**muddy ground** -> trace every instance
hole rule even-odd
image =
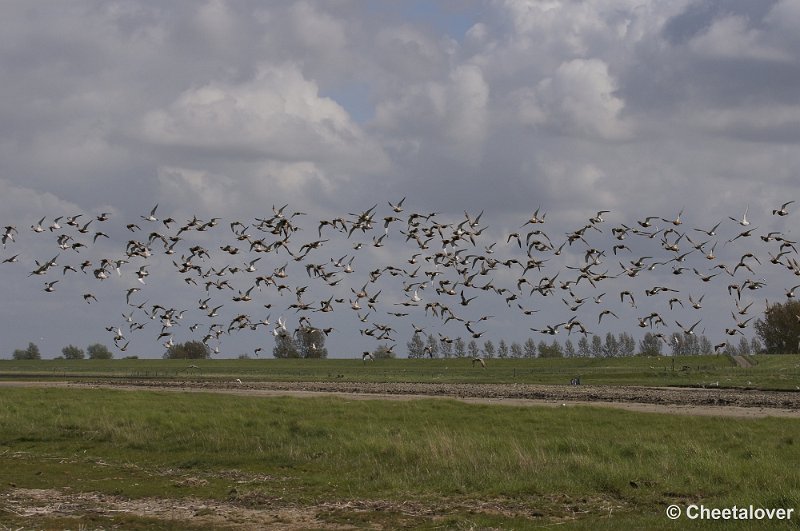
[[[83,387],[104,387],[129,390],[144,389],[167,391],[239,393],[255,396],[337,396],[349,399],[408,399],[437,397],[455,399],[470,402],[512,405],[543,405],[556,406],[591,405],[649,412],[747,417],[779,416],[800,418],[800,392],[711,388],[691,388],[620,386],[509,384],[382,383],[332,382],[298,382],[202,381],[194,380],[174,381],[152,380],[99,380],[89,382],[0,382],[0,388],[4,385],[33,385]]]

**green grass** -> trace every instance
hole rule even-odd
[[[728,387],[797,390],[800,385],[800,355],[760,355],[747,357],[755,364],[751,368],[740,368],[728,356],[706,355],[707,356],[544,359],[495,359],[487,361],[487,369],[473,368],[469,359],[398,360],[381,360],[364,364],[359,360],[336,359],[320,360],[241,360],[231,359],[197,360],[126,359],[114,360],[52,360],[20,361],[0,360],[0,379],[140,378],[159,379],[233,379],[271,381],[423,382],[461,383],[518,383],[567,384],[573,376],[580,376],[583,383],[609,385],[680,386],[699,386],[718,382],[720,387]],[[201,370],[187,369],[189,365],[197,365]]]
[[[567,521],[579,528],[670,528],[663,512],[668,504],[696,502],[715,507],[750,504],[767,507],[800,507],[800,477],[792,468],[800,459],[800,419],[742,419],[676,416],[586,407],[541,408],[466,404],[448,400],[383,401],[324,398],[265,398],[213,394],[79,389],[7,388],[0,395],[0,495],[14,488],[51,488],[76,492],[98,492],[136,498],[151,496],[181,499],[188,496],[221,500],[248,507],[272,507],[276,502],[306,506],[337,502],[388,503],[383,511],[360,511],[344,508],[320,511],[326,521],[361,526],[432,528],[524,528]],[[71,522],[19,517],[0,505],[0,523],[10,526],[75,527]],[[147,529],[153,522],[132,520],[129,514],[121,527]],[[405,502],[430,512],[409,515],[399,509]],[[685,518],[672,528],[692,527]],[[116,520],[92,525],[110,527]]]

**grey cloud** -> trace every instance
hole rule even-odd
[[[688,42],[709,29],[715,20],[732,15],[744,17],[748,21],[750,26],[758,26],[773,7],[777,4],[779,0],[768,0],[757,2],[752,2],[745,0],[703,0],[690,3],[682,12],[672,17],[664,24],[663,35],[671,44],[676,45]]]

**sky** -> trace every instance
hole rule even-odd
[[[770,265],[781,243],[757,239],[771,231],[790,241],[797,239],[795,203],[784,217],[771,212],[800,197],[800,4],[792,1],[423,1],[227,2],[70,1],[54,3],[33,0],[0,5],[0,225],[18,229],[0,255],[18,260],[0,264],[0,358],[34,340],[47,358],[57,356],[65,345],[114,344],[113,328],[126,328],[126,289],[140,287],[132,300],[188,312],[171,330],[176,342],[198,338],[188,327],[194,317],[206,328],[210,319],[196,306],[206,296],[223,306],[225,325],[238,313],[272,321],[255,332],[226,334],[213,343],[222,358],[271,351],[277,317],[294,327],[303,313],[288,309],[297,287],[309,286],[302,301],[316,308],[331,295],[344,301],[333,311],[308,314],[315,327],[335,327],[326,344],[332,357],[352,357],[375,347],[376,340],[358,331],[375,324],[392,326],[396,352],[402,356],[415,324],[431,334],[470,339],[461,321],[442,322],[423,306],[441,300],[466,321],[494,315],[473,326],[494,342],[554,339],[535,331],[577,316],[593,333],[671,331],[695,322],[713,342],[725,341],[738,304],[754,303],[745,318],[760,316],[768,299],[779,303],[799,280],[786,266],[795,249]],[[503,294],[456,285],[477,300],[462,308],[459,295],[437,294],[432,283],[418,290],[420,306],[400,306],[414,291],[402,291],[404,278],[384,273],[367,291],[381,291],[380,307],[362,324],[348,304],[373,269],[388,265],[412,269],[407,260],[418,250],[403,237],[409,213],[437,213],[433,221],[454,226],[483,212],[474,229],[485,227],[475,244],[460,242],[464,255],[481,255],[493,243],[497,259],[529,259],[507,235],[541,228],[556,245],[533,255],[546,260],[544,268],[523,275],[536,286],[544,276],[565,280],[586,262],[586,248],[604,251],[591,271],[616,275],[640,256],[673,258],[658,236],[615,240],[610,229],[657,215],[651,230],[671,228],[706,246],[680,263],[669,263],[633,277],[623,276],[546,295],[520,288],[520,299],[507,303]],[[240,220],[255,235],[256,218],[268,218],[285,204],[299,230],[291,234],[291,251],[319,239],[329,239],[301,263],[284,252],[230,255],[219,248],[237,242],[229,223]],[[152,258],[133,257],[107,280],[61,269],[88,260],[121,259],[130,239],[147,242],[149,232],[172,234],[193,217],[220,220],[211,232],[188,232],[170,256],[155,244]],[[202,268],[243,265],[260,256],[257,273],[233,275],[233,291],[189,285],[173,264],[196,243],[214,252]],[[160,357],[164,349],[159,318],[137,333],[126,333],[127,355]],[[256,290],[249,307],[229,298],[285,263],[289,264],[288,291]],[[331,263],[344,255],[356,269],[333,288],[306,274],[304,263]],[[717,240],[717,261],[733,267],[748,250],[761,261],[703,284],[691,269],[707,273],[713,263],[703,257]],[[375,205],[375,228],[347,235],[317,224],[341,216],[350,221]],[[87,238],[72,227],[48,230],[55,218],[82,214],[82,223],[106,211],[109,221],[94,221]],[[554,248],[603,209],[602,221],[557,256]],[[515,289],[523,268],[501,266],[489,275],[499,285]],[[669,309],[666,296],[646,297],[644,289],[668,285],[685,306]],[[571,313],[563,301],[605,293],[605,301]],[[420,282],[442,245],[439,237],[420,257]],[[640,328],[637,318],[657,310],[667,326]],[[57,236],[64,233],[88,247],[59,250]],[[451,261],[439,277],[458,281],[460,263]],[[536,210],[547,213],[546,224],[522,226]],[[756,281],[734,301],[728,285]],[[42,275],[29,274],[54,255],[58,264]],[[390,215],[396,215],[380,248],[373,245]],[[627,288],[638,296],[635,309],[617,295]],[[687,297],[704,295],[703,310],[690,309]],[[596,323],[602,307],[620,316]],[[134,273],[144,264],[150,274],[141,285]],[[719,233],[708,237],[695,228],[709,229],[720,221]],[[157,223],[143,220],[157,203]],[[579,339],[562,328],[556,339]],[[402,214],[390,209],[405,196]],[[143,226],[137,234],[125,228],[131,222]],[[525,316],[515,304],[539,311]],[[746,210],[751,226],[737,224]],[[31,230],[44,217],[44,233]],[[746,228],[756,231],[728,243]],[[387,315],[408,308],[409,316]],[[52,294],[42,289],[56,279]],[[693,248],[682,238],[682,253]]]

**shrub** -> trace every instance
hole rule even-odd
[[[41,355],[38,346],[31,341],[26,349],[16,349],[13,353],[13,359],[16,360],[37,359],[41,359]]]
[[[103,344],[96,343],[91,345],[87,347],[87,352],[90,359],[112,359],[113,355],[111,351]]]
[[[63,348],[62,352],[64,359],[84,359],[85,355],[84,350],[72,345],[67,345],[69,346]]]

